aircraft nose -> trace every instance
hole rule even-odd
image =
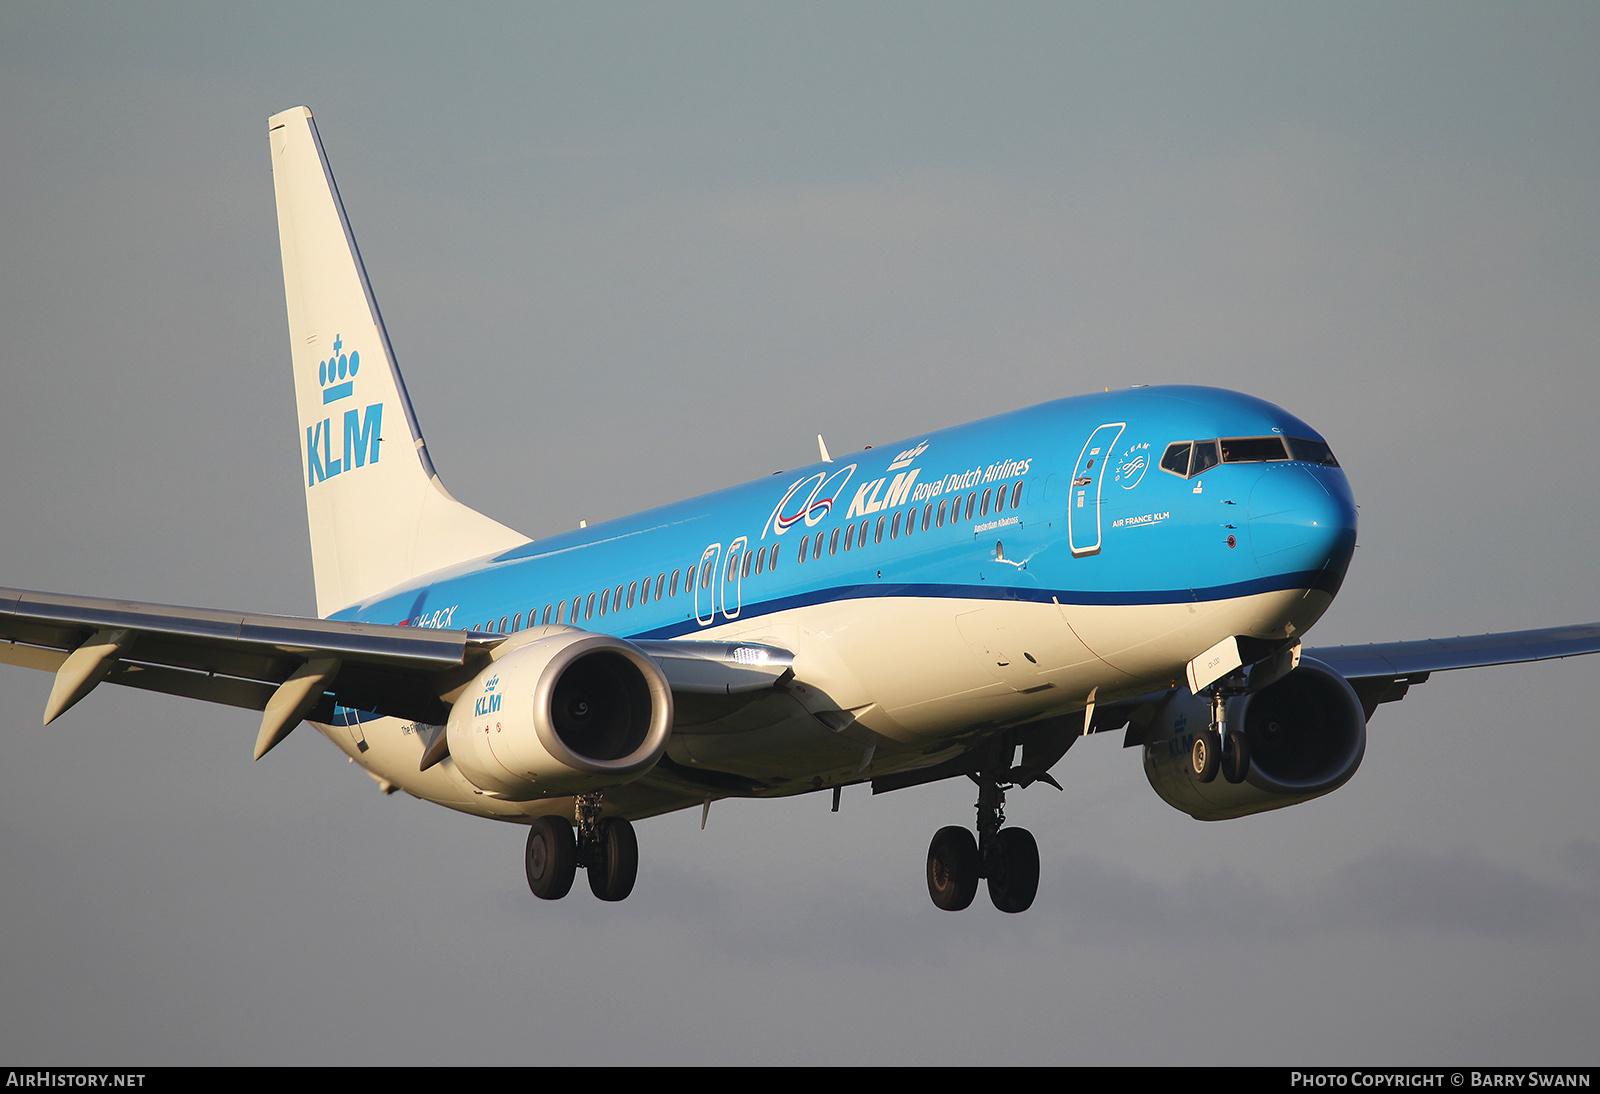
[[[1251,490],[1248,509],[1251,548],[1264,577],[1307,572],[1317,575],[1318,584],[1337,589],[1354,549],[1356,533],[1356,510],[1342,474],[1295,465],[1266,468]]]

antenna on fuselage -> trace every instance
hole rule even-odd
[[[829,453],[822,435],[819,432],[817,439],[821,461],[830,463],[833,462]]]

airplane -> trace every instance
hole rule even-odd
[[[697,498],[534,540],[457,501],[443,485],[422,436],[311,112],[300,106],[271,117],[269,132],[318,619],[264,615],[0,589],[0,661],[53,672],[47,726],[104,681],[261,712],[256,760],[307,721],[380,784],[471,815],[528,826],[523,871],[537,898],[566,897],[581,867],[601,901],[625,900],[638,877],[636,821],[733,797],[787,797],[867,783],[875,794],[952,778],[976,784],[976,825],[941,827],[926,853],[928,895],[944,911],[969,908],[981,886],[999,911],[1024,912],[1037,897],[1041,858],[1031,833],[1005,823],[1005,794],[1043,782],[1081,736],[1120,731],[1161,799],[1199,820],[1221,820],[1292,806],[1335,791],[1358,771],[1372,714],[1440,671],[1600,652],[1600,623],[1457,638],[1313,649],[1301,643],[1338,594],[1357,540],[1353,492],[1327,440],[1302,419],[1250,395],[1196,386],[1137,387],[1063,399],[836,457],[819,437],[817,463]]]

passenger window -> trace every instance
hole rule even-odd
[[[930,500],[924,507],[921,524],[922,530],[927,532],[930,528],[930,524],[932,517],[933,506]]]
[[[980,516],[987,516],[992,494],[992,489],[986,489],[982,496],[979,513]]]
[[[997,514],[1003,511],[1006,505],[1006,501],[1009,485],[1002,485],[997,491],[995,497],[995,511]]]
[[[1019,480],[1016,484],[1013,490],[1011,500],[1011,507],[1014,511],[1019,506],[1020,498],[1023,488],[1023,481]]]
[[[771,547],[769,554],[768,571],[775,571],[778,565],[780,550],[778,544],[774,543]]]
[[[564,599],[557,607],[555,622],[558,625],[563,625],[565,620],[567,608],[567,603]]]
[[[588,596],[585,607],[585,620],[593,619],[596,598],[597,594],[592,592]]]
[[[626,604],[629,609],[634,607],[637,588],[637,581],[629,584]]]
[[[767,548],[763,547],[756,552],[754,571],[755,575],[759,575],[763,572]]]
[[[890,528],[890,540],[897,539],[903,514],[897,511],[894,515]]]
[[[806,561],[807,554],[809,547],[809,535],[803,537],[800,544],[797,561],[802,564]]]
[[[541,625],[550,625],[551,619],[553,605],[548,603],[543,609]]]
[[[853,523],[846,527],[843,548],[846,552],[850,551],[853,544],[855,533],[855,526]]]
[[[836,555],[837,551],[840,529],[836,527],[831,534],[829,539],[828,552],[830,556]]]
[[[936,521],[936,526],[942,528],[945,523],[947,500],[941,500],[938,507]]]
[[[609,588],[601,592],[599,606],[599,614],[603,617],[607,614],[611,591]]]
[[[876,524],[874,534],[874,542],[880,544],[883,540],[887,518],[886,516],[880,516]]]
[[[864,547],[866,544],[868,529],[870,518],[863,520],[860,525],[857,536],[858,544]]]
[[[677,592],[680,573],[679,569],[675,569],[672,574],[668,590],[668,597],[675,597]]]
[[[695,584],[696,565],[691,565],[685,572],[683,587],[687,595]]]
[[[519,611],[514,617],[512,624],[512,631],[515,632],[520,631],[522,626],[522,615]]]
[[[666,576],[665,572],[661,572],[655,582],[655,588],[654,599],[658,602],[663,599],[663,594],[666,581]]]
[[[975,491],[968,495],[966,503],[966,519],[969,520],[973,519],[975,504],[977,496]]]
[[[750,576],[752,562],[752,556],[750,552],[746,551],[744,555],[744,561],[741,570],[741,579]]]
[[[713,571],[711,565],[708,563],[701,567],[700,589],[708,589],[713,579]]]

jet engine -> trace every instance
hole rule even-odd
[[[1230,729],[1242,727],[1249,742],[1250,770],[1243,783],[1231,784],[1220,778],[1202,784],[1193,773],[1189,757],[1196,729],[1203,729],[1210,720],[1210,701],[1183,691],[1172,693],[1145,730],[1144,768],[1152,787],[1168,804],[1201,820],[1222,820],[1290,806],[1332,792],[1351,778],[1363,760],[1367,725],[1361,703],[1348,682],[1335,670],[1306,657],[1296,669],[1259,691],[1231,699],[1226,712]]]
[[[627,782],[649,771],[665,752],[672,727],[672,693],[660,668],[639,649],[619,638],[552,626],[505,653],[469,683],[454,703],[447,725],[448,751],[460,773],[476,786],[499,799],[518,801],[582,793]]]

